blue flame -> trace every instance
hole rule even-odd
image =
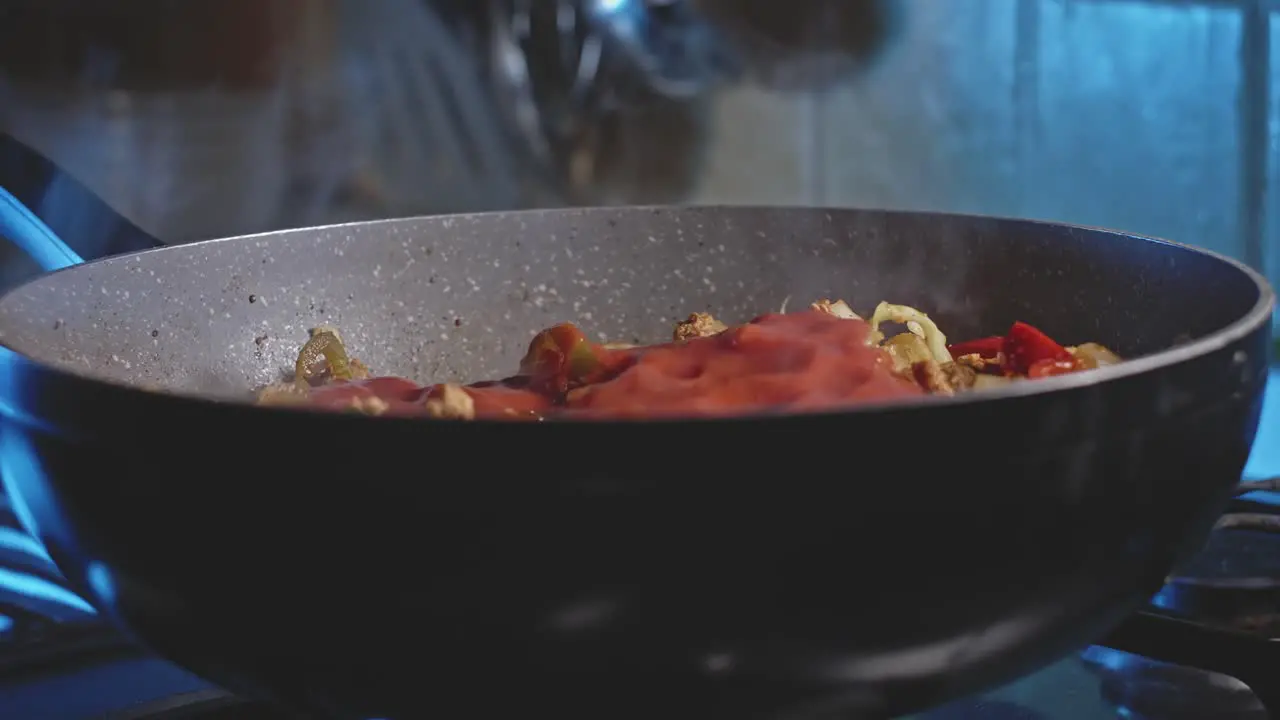
[[[0,526],[0,549],[9,550],[34,556],[48,562],[52,561],[45,549],[35,538],[15,528]]]
[[[0,187],[0,235],[7,238],[16,244],[25,252],[45,271],[52,271],[84,263],[83,259],[62,240],[42,221],[15,197]]]
[[[115,607],[117,594],[115,581],[109,569],[101,562],[94,561],[89,563],[86,569],[86,581],[99,600],[109,608]]]
[[[20,429],[8,427],[0,435],[0,477],[10,502],[13,513],[26,530],[35,538],[47,538],[53,531],[64,529],[42,527],[36,517],[49,518],[56,517],[51,508],[53,501],[45,484],[44,469],[26,434]]]
[[[96,614],[96,610],[85,600],[71,591],[47,580],[34,576],[0,567],[0,587],[16,594],[37,600],[65,606],[89,614]]]
[[[29,534],[24,534],[17,528],[0,527],[0,547],[28,554],[50,564],[50,569],[55,570],[48,552],[37,538],[48,536],[43,533],[52,530],[65,532],[66,528],[41,528],[36,517],[57,517],[47,506],[53,501],[48,492],[44,477],[45,471],[26,432],[11,426],[0,432],[0,480],[4,484],[10,510]],[[0,588],[10,593],[35,600],[59,605],[93,615],[96,611],[87,601],[61,585],[37,576],[7,568],[0,568]],[[9,385],[8,389],[20,391],[22,384],[8,350],[0,348],[0,383]],[[0,412],[10,417],[19,415],[10,408],[0,405]]]

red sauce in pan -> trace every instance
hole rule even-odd
[[[356,382],[339,382],[312,389],[308,396],[308,403],[321,408],[333,410],[345,410],[351,408],[354,403],[364,400],[377,399],[389,405],[386,414],[413,415],[420,414],[427,389],[409,380],[396,377],[378,377]]]
[[[473,398],[477,418],[513,418],[545,416],[605,418],[645,418],[676,415],[689,416],[721,415],[769,410],[812,411],[863,402],[923,395],[924,391],[915,383],[892,372],[890,359],[883,350],[865,344],[870,327],[864,322],[836,318],[819,311],[767,315],[712,337],[621,351],[595,349],[609,368],[608,377],[570,391],[562,403],[522,386],[522,379],[477,384],[464,389]],[[423,414],[423,402],[434,390],[400,378],[382,377],[359,382],[341,383],[313,389],[310,401],[324,408],[347,409],[359,398],[377,398],[388,405],[382,415]]]
[[[638,418],[666,415],[709,415],[766,410],[820,410],[854,403],[920,395],[925,393],[917,384],[892,372],[890,359],[883,350],[865,344],[870,327],[864,322],[840,319],[819,311],[767,315],[712,337],[649,348],[615,378],[571,392],[567,415]]]
[[[360,401],[376,400],[386,405],[383,415],[425,415],[424,403],[440,386],[422,386],[404,378],[385,376],[358,381],[335,383],[312,389],[307,402],[320,408],[332,410],[347,410]],[[555,405],[551,399],[537,393],[501,383],[484,383],[477,387],[469,387],[464,390],[472,397],[477,417],[527,417],[548,413]]]
[[[500,417],[530,418],[550,413],[554,408],[553,400],[544,395],[516,386],[512,380],[507,382],[483,383],[463,389],[473,398],[476,415],[481,418]]]

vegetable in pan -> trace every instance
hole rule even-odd
[[[1098,368],[1121,361],[1112,351],[1094,342],[1066,348],[1027,323],[1016,322],[1005,335],[951,344],[927,314],[909,306],[881,303],[866,321],[842,301],[820,300],[801,312],[768,314],[732,328],[706,313],[694,313],[674,328],[672,342],[646,346],[593,343],[575,324],[563,323],[536,334],[514,377],[465,385],[441,384],[423,386],[399,377],[373,377],[361,362],[350,357],[336,328],[315,328],[299,354],[292,379],[263,388],[257,402],[266,405],[295,404],[376,415],[401,415],[456,419],[642,418],[668,416],[706,416],[765,411],[807,411],[831,409],[862,402],[932,394],[949,395]],[[890,323],[905,326],[905,332],[888,335],[881,329]]]

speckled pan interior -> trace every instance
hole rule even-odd
[[[934,315],[953,339],[1003,331],[1015,318],[1034,323],[1067,342],[1099,340],[1130,356],[1165,349],[1176,342],[1212,333],[1249,313],[1261,295],[1257,283],[1235,265],[1190,249],[1102,231],[1019,221],[912,213],[743,207],[558,210],[407,219],[288,231],[180,246],[102,261],[41,277],[0,299],[0,343],[62,369],[132,384],[241,399],[288,368],[311,326],[338,326],[352,352],[379,373],[404,375],[423,381],[470,380],[511,374],[536,329],[571,320],[599,339],[649,342],[668,338],[673,321],[706,309],[731,322],[823,297],[841,297],[865,313],[881,299],[915,305]]]

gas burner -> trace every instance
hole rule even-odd
[[[1280,655],[1275,638],[1280,637],[1280,510],[1240,502],[1217,525],[1204,549],[1179,571],[1151,601],[1150,608],[1113,634],[1107,645],[1132,652],[1094,646],[1084,653],[1085,663],[1101,678],[1103,696],[1124,716],[1146,720],[1176,720],[1206,717],[1246,720],[1264,720],[1280,716],[1280,695],[1272,687],[1280,672]],[[1274,479],[1245,489],[1275,489]]]
[[[1269,638],[1280,636],[1280,513],[1255,513],[1225,514],[1204,549],[1152,599],[1152,606],[1178,616],[1194,619],[1219,627]]]
[[[1086,664],[1100,676],[1100,690],[1105,701],[1115,707],[1118,715],[1136,720],[1196,720],[1210,716],[1219,720],[1271,720],[1267,710],[1249,687],[1239,680],[1223,675],[1155,661],[1107,648],[1093,647],[1085,652],[1083,658]]]

